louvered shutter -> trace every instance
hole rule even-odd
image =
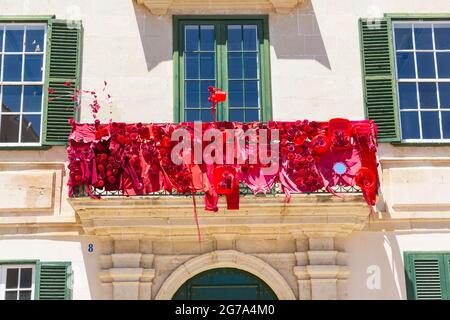
[[[38,268],[37,295],[37,299],[44,300],[71,300],[72,277],[71,262],[40,262]]]
[[[417,300],[442,300],[448,299],[448,273],[446,270],[444,255],[440,254],[425,254],[416,253],[405,256],[405,264],[406,270],[408,299]]]
[[[80,66],[81,44],[81,36],[82,30],[81,23],[77,22],[61,20],[52,20],[49,24],[49,50],[47,68],[47,88],[53,89],[55,93],[48,93],[46,101],[45,115],[45,122],[43,136],[44,145],[63,145],[67,143],[68,136],[71,130],[69,119],[76,117],[76,103],[73,99],[74,88],[80,88]],[[66,83],[71,83],[71,86],[65,86]]]
[[[364,19],[360,19],[359,23],[360,31],[364,97],[366,117],[375,121],[378,127],[378,137],[381,142],[387,142],[400,141],[395,83],[393,60],[393,55],[391,43],[390,27],[385,19],[378,20]]]

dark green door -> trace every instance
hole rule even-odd
[[[219,268],[203,272],[186,281],[178,290],[173,297],[173,300],[243,300],[247,299],[252,300],[277,300],[276,295],[267,284],[257,277],[245,271],[233,268]]]

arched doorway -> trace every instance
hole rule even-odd
[[[200,273],[186,281],[177,291],[172,298],[174,300],[242,300],[246,299],[257,300],[277,300],[277,297],[273,291],[264,281],[252,274],[246,271],[234,268],[215,268]]]

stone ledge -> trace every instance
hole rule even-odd
[[[115,253],[111,255],[113,267],[114,268],[139,268],[140,266],[141,254],[139,253]]]
[[[134,268],[111,268],[107,270],[103,270],[99,272],[99,278],[102,283],[111,283],[109,282],[118,283],[128,283],[130,282],[135,283],[139,283],[139,281],[146,282],[152,282],[156,274],[154,269]]]
[[[187,10],[227,10],[231,9],[238,10],[254,10],[270,12],[271,10],[281,14],[286,14],[292,11],[299,5],[303,4],[305,0],[217,0],[213,1],[191,0],[135,0],[138,4],[143,5],[154,15],[164,15],[174,12],[172,11]]]
[[[242,197],[239,211],[226,211],[222,198],[220,205],[222,209],[218,213],[206,212],[198,207],[199,222],[202,236],[213,237],[221,234],[248,235],[279,234],[293,237],[300,232],[322,236],[326,234],[333,236],[337,234],[346,234],[362,229],[368,220],[369,210],[361,195],[347,195],[343,198],[335,197],[329,194],[317,194],[311,195],[297,194],[292,196],[290,203],[285,202],[284,196],[249,197]],[[75,210],[86,233],[116,237],[134,236],[138,239],[145,236],[157,238],[162,237],[166,238],[189,236],[197,237],[197,231],[193,216],[192,199],[187,197],[143,197],[130,198],[122,197],[111,197],[98,200],[85,198],[73,198],[68,200]]]
[[[450,166],[450,157],[433,157],[428,156],[424,157],[380,157],[379,161],[384,170],[394,165],[397,167],[428,166],[432,165],[433,167],[438,166]]]
[[[335,265],[336,263],[336,259],[338,252],[339,251],[331,251],[325,250],[327,251],[309,251],[307,252],[308,256],[309,264],[314,265]]]
[[[298,279],[345,279],[349,277],[350,271],[347,266],[331,265],[309,265],[305,266],[298,266],[294,267],[294,273]]]

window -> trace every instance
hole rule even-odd
[[[42,133],[42,119],[44,100],[43,90],[44,86],[44,70],[46,54],[46,24],[33,23],[25,24],[8,23],[0,25],[0,101],[1,105],[0,116],[0,145],[40,145]]]
[[[34,298],[35,266],[33,265],[4,265],[0,267],[0,300],[31,300]]]
[[[228,18],[192,19],[181,17],[175,19],[175,51],[174,58],[177,82],[175,91],[176,121],[213,121],[211,110],[211,104],[208,100],[209,95],[208,86],[216,86],[227,92],[227,101],[216,110],[217,120],[246,122],[270,120],[271,116],[268,44],[267,17],[255,18]]]
[[[402,22],[393,22],[393,39],[395,54],[396,76],[397,81],[398,103],[400,116],[401,139],[407,141],[421,141],[450,140],[450,22]]]
[[[450,300],[450,253],[430,252],[405,252],[404,256],[407,296],[409,300]]]
[[[42,300],[70,300],[72,297],[73,280],[71,262],[42,262],[38,260],[28,260],[24,261],[0,261],[0,300],[31,300],[35,299]]]
[[[80,87],[82,27],[81,21],[56,20],[54,16],[32,16],[14,17],[0,16],[0,148],[17,148],[59,145],[66,145],[71,129],[69,119],[77,117],[76,108],[77,102],[72,99],[71,94]]]

